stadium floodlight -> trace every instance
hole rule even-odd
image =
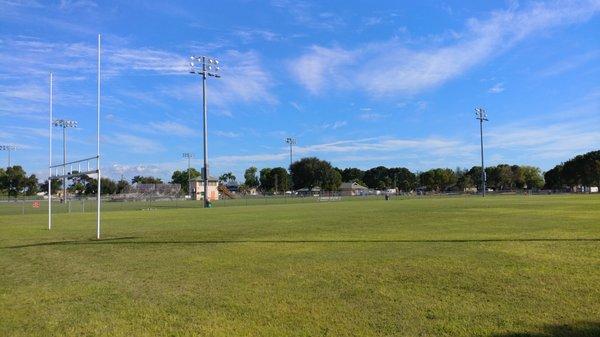
[[[53,126],[62,128],[63,132],[63,175],[65,175],[66,165],[67,156],[66,137],[66,128],[75,128],[78,126],[78,122],[74,120],[57,119],[52,122]],[[67,176],[63,177],[63,199],[65,203],[67,201],[66,186],[67,179],[66,177]]]
[[[7,151],[7,160],[8,166],[6,167],[10,167],[11,165],[11,151],[17,150],[17,147],[13,145],[0,145],[0,151]]]
[[[290,169],[291,171],[291,166],[293,162],[293,146],[296,145],[296,139],[294,138],[289,137],[285,139],[285,141],[288,145],[289,143],[290,149]]]
[[[191,165],[190,164],[191,158],[194,158],[194,153],[184,153],[182,154],[183,158],[187,158],[188,162],[188,194],[191,200],[192,196],[191,191],[190,187],[189,189],[190,183],[191,174],[190,176]]]
[[[482,197],[485,197],[486,191],[486,176],[484,162],[484,157],[483,134],[483,122],[488,120],[487,113],[485,109],[481,108],[476,108],[475,111],[476,119],[478,119],[480,123],[480,131],[481,153],[481,165],[482,171],[481,175],[482,185]]]
[[[208,192],[208,153],[207,119],[207,92],[206,81],[208,77],[220,78],[220,68],[218,60],[204,56],[190,56],[190,73],[200,75],[202,76],[203,107],[203,138],[204,142],[203,151],[203,160],[204,160],[202,173],[204,194],[204,207],[209,207]]]

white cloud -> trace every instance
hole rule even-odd
[[[142,137],[129,134],[121,133],[115,133],[107,137],[102,141],[119,147],[121,151],[135,153],[147,154],[165,151],[165,147],[159,143],[150,139]]]
[[[163,121],[161,122],[150,122],[148,125],[151,130],[158,133],[179,136],[192,136],[198,133],[193,130],[189,127],[185,125],[176,122],[170,121]]]
[[[600,57],[600,48],[583,54],[579,54],[575,56],[568,59],[564,59],[540,71],[540,75],[545,76],[556,76],[575,69],[599,59]]]
[[[251,42],[257,39],[260,39],[271,42],[282,40],[282,36],[274,32],[268,30],[245,28],[247,29],[240,29],[234,30],[234,34],[242,39],[246,43]]]
[[[213,83],[218,93],[213,100],[216,104],[227,105],[232,102],[240,101],[245,102],[265,102],[273,105],[277,100],[271,93],[271,88],[273,84],[273,79],[265,69],[266,64],[263,64],[258,53],[253,51],[243,52],[235,50],[230,50],[223,55],[221,64],[223,65],[222,77]]]
[[[498,83],[488,89],[488,93],[497,94],[503,92],[505,89],[503,83]]]
[[[271,91],[273,84],[273,79],[266,70],[257,52],[252,51],[246,52],[242,52],[235,50],[231,50],[223,54],[220,60],[222,67],[221,74],[221,78],[211,81],[208,89],[210,102],[218,109],[211,108],[212,112],[229,117],[233,115],[231,111],[233,105],[237,103],[253,103],[260,102],[270,104],[275,104],[278,102],[276,97],[272,95]],[[180,100],[198,99],[198,93],[201,93],[201,84],[196,80],[194,84],[183,87],[178,85],[167,87],[161,89],[161,94]]]
[[[359,115],[359,119],[366,121],[378,121],[388,116],[384,114],[367,112]]]
[[[318,11],[315,7],[315,4],[299,0],[272,0],[271,3],[274,7],[279,8],[290,14],[296,23],[307,28],[331,30],[344,25],[344,20],[338,15],[334,13]]]
[[[97,8],[98,6],[99,5],[95,2],[90,0],[61,0],[59,5],[60,9],[66,10],[85,9]]]
[[[317,94],[327,84],[336,82],[336,86],[347,87],[351,85],[350,79],[346,77],[347,73],[342,71],[341,67],[354,61],[356,53],[339,48],[326,48],[318,46],[312,46],[309,51],[297,59],[289,63],[288,67],[297,80],[313,94]]]
[[[217,130],[213,132],[213,134],[220,137],[231,138],[236,138],[242,136],[240,135],[242,134],[231,131],[227,131]]]
[[[600,10],[600,1],[586,1],[582,2],[558,2],[535,4],[523,9],[511,9],[493,12],[486,20],[470,19],[465,30],[452,44],[440,47],[417,49],[410,49],[395,39],[387,42],[367,44],[353,49],[346,49],[339,47],[312,46],[301,56],[290,62],[290,71],[297,81],[313,94],[319,93],[326,88],[368,90],[372,95],[409,94],[423,91],[440,85],[463,74],[467,71],[502,52],[507,50],[518,42],[539,32],[544,32],[554,27],[587,20]]]

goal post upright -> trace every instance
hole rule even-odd
[[[77,160],[56,165],[52,165],[52,146],[53,106],[53,74],[50,72],[50,93],[49,152],[49,166],[48,189],[48,200],[49,204],[48,213],[48,229],[52,229],[52,191],[51,184],[53,179],[67,179],[83,175],[87,175],[96,174],[97,178],[97,206],[96,229],[96,239],[100,239],[101,229],[101,180],[100,157],[100,121],[101,75],[100,71],[101,61],[101,35],[98,35],[97,83],[97,114],[96,118],[97,122],[97,147],[96,155],[85,159]],[[57,173],[59,168],[62,168],[62,174]],[[94,163],[95,160],[96,168],[91,167]],[[82,163],[85,167],[82,171]],[[52,170],[55,169],[54,175]]]
[[[52,178],[52,140],[53,118],[53,75],[54,74],[50,73],[50,85],[49,112],[50,116],[49,121],[49,174],[47,184],[48,182],[48,204],[49,202],[48,209],[48,231],[52,228],[52,191],[51,186]]]
[[[100,239],[101,203],[101,180],[100,157],[100,105],[101,75],[100,71],[101,63],[101,34],[98,34],[98,42],[97,74],[97,223],[96,238]]]

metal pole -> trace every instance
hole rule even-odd
[[[207,80],[206,58],[202,56],[203,70],[202,78],[203,80],[203,128],[204,148],[203,159],[204,163],[203,172],[203,178],[204,200],[204,208],[208,207],[209,203],[208,198],[208,169],[207,156],[208,148],[207,141],[208,143],[207,130],[207,99],[206,78]]]
[[[66,173],[66,125],[63,125],[63,175],[67,174]],[[65,177],[67,176],[63,177],[63,201],[65,202],[67,201],[66,190],[67,178]]]
[[[482,189],[482,197],[485,197],[486,191],[486,176],[484,162],[484,156],[483,133],[483,122],[488,120],[486,111],[482,108],[477,108],[476,111],[476,117],[480,122],[480,133],[481,155],[481,165],[482,173],[481,171]]]
[[[98,34],[98,47],[97,70],[97,169],[98,173],[97,190],[97,225],[96,238],[100,240],[100,223],[101,201],[101,181],[100,158],[100,100],[101,78],[100,72],[101,58],[101,36],[102,35]]]
[[[48,230],[50,230],[52,226],[51,216],[52,196],[51,182],[52,182],[51,175],[52,177],[52,138],[53,124],[52,117],[53,113],[52,109],[53,105],[52,99],[53,93],[53,75],[54,74],[50,73],[50,98],[49,105],[50,109],[49,132],[49,166],[48,189],[48,200],[49,204],[48,209]]]
[[[10,155],[11,148],[9,144],[8,151],[8,167],[11,167],[11,153]]]
[[[188,194],[191,201],[191,197],[190,180],[190,155],[188,155],[188,184],[187,189],[188,187]]]
[[[290,142],[290,168],[291,168],[293,161],[293,144],[294,143]]]
[[[483,187],[482,192],[482,196],[485,197],[486,191],[486,178],[484,162],[484,158],[483,141],[483,135],[482,130],[483,120],[480,120],[480,130],[481,150],[481,156],[482,176],[482,185]]]

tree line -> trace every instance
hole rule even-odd
[[[579,155],[567,161],[556,166],[544,174],[546,184],[546,188],[554,190],[561,190],[568,189],[579,186],[600,186],[600,150]]]
[[[357,168],[346,168],[342,169],[332,166],[329,162],[313,157],[301,159],[291,164],[289,172],[282,167],[272,168],[264,168],[258,171],[256,167],[250,167],[245,171],[243,188],[257,188],[265,192],[283,191],[292,189],[297,190],[304,188],[311,189],[318,187],[323,190],[328,191],[339,190],[342,182],[355,182],[366,187],[379,190],[394,189],[408,192],[419,188],[429,191],[439,192],[452,191],[463,191],[476,188],[481,185],[481,167],[475,166],[470,169],[461,169],[437,168],[422,172],[412,172],[406,167],[394,167],[390,168],[379,166],[365,170]],[[538,189],[544,187],[544,179],[541,171],[538,167],[501,164],[486,168],[487,186],[495,190]]]
[[[263,168],[259,170],[253,166],[244,171],[244,182],[238,187],[242,191],[256,189],[266,193],[273,193],[294,190],[319,188],[326,191],[335,191],[339,189],[342,182],[355,182],[368,188],[381,190],[394,189],[407,192],[417,189],[440,192],[474,190],[481,186],[481,166],[474,166],[469,169],[436,168],[421,172],[411,172],[408,168],[379,166],[365,170],[357,168],[347,168],[341,169],[333,166],[330,162],[313,157],[297,160],[287,169],[283,167]],[[565,190],[580,186],[600,186],[600,150],[580,155],[556,166],[543,174],[539,168],[533,166],[500,164],[486,168],[485,173],[487,187],[499,191],[527,189],[540,189]],[[25,195],[30,196],[40,192],[48,192],[47,181],[39,183],[35,174],[28,175],[20,165],[0,169],[0,194],[12,196]],[[136,175],[129,181],[122,179],[116,181],[106,177],[102,178],[102,194],[122,194],[132,184],[163,184],[162,178]],[[94,195],[97,190],[97,180],[86,175],[79,175],[70,179],[67,189],[71,194]],[[180,184],[184,193],[188,193],[188,178],[196,178],[201,176],[200,172],[193,168],[173,172],[170,183]],[[236,176],[231,172],[226,172],[217,178],[223,183],[236,182]],[[59,191],[62,187],[62,180],[52,180],[52,191]]]

